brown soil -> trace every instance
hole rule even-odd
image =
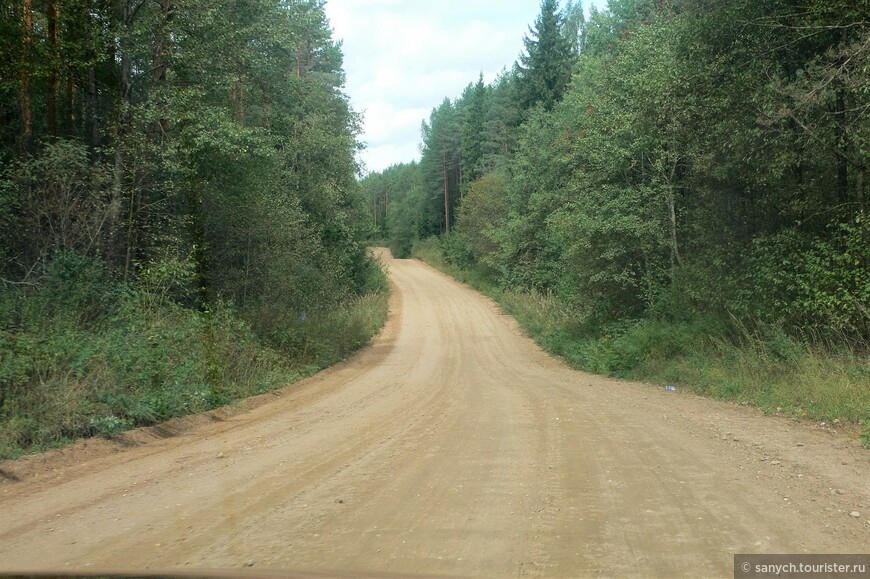
[[[870,552],[870,456],[852,435],[686,394],[584,374],[541,352],[493,302],[416,261],[387,260],[394,286],[389,323],[370,346],[346,362],[295,385],[230,408],[129,433],[114,440],[92,439],[60,450],[0,464],[0,571],[178,571],[194,569],[328,574],[486,576],[731,576],[733,553]]]

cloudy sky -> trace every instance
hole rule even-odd
[[[393,164],[419,159],[420,124],[445,97],[457,98],[469,82],[475,82],[482,71],[487,84],[517,59],[523,47],[522,38],[538,15],[541,0],[326,0],[326,10],[337,39],[343,39],[348,92],[354,109],[364,115],[364,141],[367,146],[361,157],[368,171],[380,171]],[[583,4],[586,9],[592,4],[603,10],[607,0],[585,0]]]

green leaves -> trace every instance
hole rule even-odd
[[[827,0],[811,2],[798,11],[789,3],[611,0],[609,12],[595,12],[583,23],[573,2],[561,13],[555,1],[546,0],[526,40],[526,53],[516,67],[488,87],[470,84],[459,98],[442,102],[424,126],[419,181],[423,197],[384,182],[370,190],[380,209],[389,205],[393,219],[379,221],[405,253],[413,238],[446,232],[447,214],[457,215],[455,237],[441,244],[450,260],[482,271],[500,286],[553,292],[592,327],[652,316],[678,320],[715,314],[725,320],[784,322],[792,333],[867,336],[866,307],[868,259],[859,244],[870,245],[866,228],[870,110],[864,104],[870,91],[868,30],[865,7]],[[567,58],[562,43],[580,30],[583,49]]]
[[[831,223],[826,235],[808,239],[795,230],[784,232],[775,237],[759,240],[751,272],[754,301],[770,300],[777,308],[777,314],[792,328],[809,329],[827,338],[859,337],[867,335],[870,330],[870,276],[870,229],[864,216],[860,216],[852,223]]]
[[[321,0],[138,1],[69,0],[62,2],[56,38],[50,38],[45,3],[24,14],[19,2],[0,13],[0,88],[0,459],[80,436],[116,434],[125,429],[203,410],[270,389],[340,359],[369,339],[386,317],[385,279],[366,251],[369,217],[356,181],[359,120],[342,93],[341,49],[332,38]]]

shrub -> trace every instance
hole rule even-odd
[[[346,301],[338,307],[313,312],[307,320],[279,316],[287,341],[263,339],[228,302],[216,301],[207,313],[185,308],[170,300],[163,283],[134,286],[115,282],[99,261],[64,251],[48,264],[39,288],[0,289],[0,430],[0,458],[12,458],[24,452],[44,449],[76,437],[115,434],[126,429],[212,408],[280,386],[347,356],[366,342],[382,325],[387,313],[386,279],[380,270],[368,272],[368,286],[377,290]],[[275,325],[275,335],[281,335],[281,326]]]
[[[753,255],[752,266],[747,273],[747,282],[738,304],[739,310],[769,321],[781,317],[796,331],[840,342],[843,338],[860,340],[870,337],[870,219],[864,214],[858,214],[851,222],[833,223],[828,226],[829,234],[824,237],[807,237],[794,229],[757,240]]]

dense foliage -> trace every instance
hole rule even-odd
[[[212,3],[199,0],[15,0],[0,7],[0,247],[0,425],[0,446],[40,444],[53,438],[113,429],[106,426],[141,424],[220,403],[292,373],[292,367],[321,364],[343,354],[374,330],[345,316],[364,295],[384,285],[379,270],[366,253],[367,208],[356,181],[357,120],[344,93],[341,46],[333,40],[321,0],[252,0]],[[347,323],[325,336],[322,330],[338,319]],[[113,384],[109,393],[93,383]],[[59,427],[59,414],[73,417]]]
[[[381,233],[403,246],[434,233],[444,235],[446,256],[457,265],[480,270],[501,287],[550,292],[572,311],[575,319],[591,333],[606,334],[651,317],[681,320],[698,316],[779,325],[794,336],[863,342],[870,334],[870,203],[865,192],[870,134],[870,42],[870,4],[832,0],[700,2],[693,0],[615,0],[585,21],[573,2],[562,11],[554,0],[544,0],[519,62],[491,85],[471,84],[459,98],[443,101],[423,128],[423,153],[419,165],[400,166],[367,178],[367,191],[390,191]]]

